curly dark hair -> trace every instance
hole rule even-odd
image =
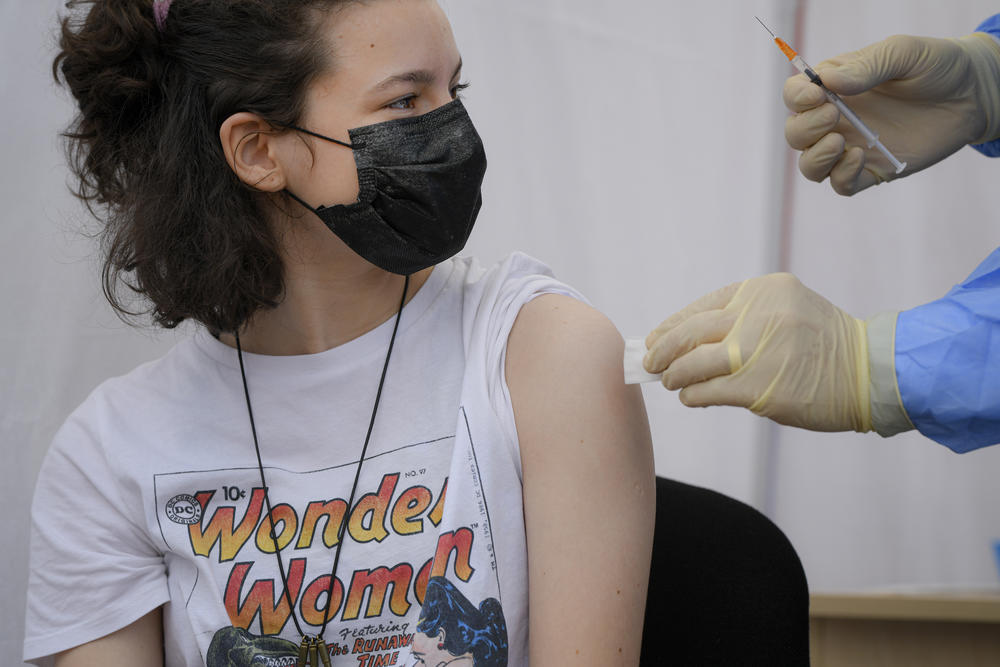
[[[103,287],[109,302],[126,322],[148,312],[156,323],[170,329],[189,317],[218,332],[235,330],[258,310],[276,305],[283,295],[283,271],[276,238],[265,215],[265,207],[281,203],[244,185],[226,163],[218,133],[225,118],[242,111],[255,113],[278,128],[297,124],[303,111],[306,86],[332,66],[330,48],[322,37],[323,15],[355,0],[174,0],[162,33],[155,25],[152,0],[68,0],[68,13],[61,21],[60,50],[52,66],[55,78],[64,82],[75,98],[80,111],[65,134],[70,166],[76,178],[75,193],[102,224],[99,234],[104,252]],[[149,302],[147,307],[135,306],[136,294]]]

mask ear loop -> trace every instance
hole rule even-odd
[[[300,204],[313,213],[318,215],[318,210],[310,205],[302,199],[287,189],[284,189],[284,192]]]
[[[343,146],[355,150],[363,149],[366,145],[363,143],[349,143],[330,137],[293,125],[287,125],[286,128],[295,130],[317,138]]]
[[[311,131],[301,127],[293,125],[285,125],[279,124],[279,126],[289,129],[295,130],[314,137],[342,146],[355,150],[361,150],[367,145],[363,143],[349,143]],[[313,207],[289,190],[283,190],[296,201],[314,214],[318,214],[318,209]]]

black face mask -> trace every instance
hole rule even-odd
[[[351,148],[354,152],[360,189],[358,201],[353,204],[314,208],[292,193],[287,193],[313,212],[356,253],[373,264],[392,273],[408,275],[438,263],[456,254],[465,246],[482,203],[481,186],[486,171],[486,157],[482,142],[461,102],[457,99],[424,115],[389,121],[349,130],[350,144],[300,128],[294,128],[307,134]]]

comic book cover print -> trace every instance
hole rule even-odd
[[[324,637],[333,664],[378,667],[386,665],[507,665],[507,629],[502,610],[491,523],[471,436],[455,481],[448,482],[453,436],[409,445],[370,460],[359,498],[351,508],[344,498],[324,498],[265,506],[263,488],[253,483],[254,469],[197,470],[155,475],[154,492],[161,500],[165,521],[158,521],[167,548],[189,553],[211,570],[209,578],[178,571],[178,584],[186,600],[219,600],[229,620],[221,629],[215,624],[206,657],[207,667],[295,665],[300,646],[294,641],[293,615],[305,632],[315,634],[329,620]],[[274,468],[268,472],[268,486],[319,495],[331,488],[348,488],[354,467],[350,462],[330,468],[297,471]],[[341,540],[349,543],[351,557],[348,568],[331,580],[330,553]],[[462,487],[461,498],[473,501],[454,504],[448,528],[443,522],[449,486]],[[273,569],[275,549],[286,555],[284,582]],[[465,597],[477,591],[479,608]],[[441,447],[447,456],[433,455]]]
[[[408,666],[438,667],[466,665],[472,667],[505,667],[507,663],[507,631],[500,603],[494,598],[486,598],[477,609],[446,577],[433,577],[428,583],[420,617],[414,633],[399,638],[400,644],[410,646],[411,659],[404,664]],[[292,642],[277,637],[257,636],[242,628],[226,627],[215,634],[207,655],[207,667],[282,667],[295,664],[298,646]],[[383,640],[358,640],[355,646],[359,665],[401,665],[399,650],[367,659],[365,652],[377,652],[393,642]],[[342,647],[335,644],[329,648],[331,658],[341,654]]]

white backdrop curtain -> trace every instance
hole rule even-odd
[[[640,335],[703,292],[754,275],[785,268],[856,316],[913,306],[943,294],[1000,242],[1000,217],[995,197],[1000,165],[967,149],[933,170],[846,200],[799,177],[782,138],[781,84],[790,70],[752,15],[759,15],[814,62],[898,32],[959,37],[1000,7],[986,0],[914,1],[719,0],[700,4],[643,0],[445,0],[466,63],[467,105],[486,143],[490,164],[482,213],[467,251],[491,262],[518,248],[549,262],[558,276],[579,288],[629,336]],[[53,85],[50,70],[59,0],[3,0],[0,4],[0,82],[3,93],[0,254],[3,277],[0,360],[0,493],[5,541],[0,618],[0,664],[20,664],[27,558],[28,512],[38,468],[55,429],[97,383],[162,353],[184,332],[157,332],[124,327],[102,300],[92,224],[69,194],[58,135],[72,113],[67,95]],[[659,474],[716,489],[761,508],[787,533],[802,557],[813,591],[900,587],[998,588],[991,543],[1000,538],[1000,447],[960,456],[911,433],[884,441],[876,436],[814,434],[775,427],[737,409],[689,410],[656,385],[645,387]]]

